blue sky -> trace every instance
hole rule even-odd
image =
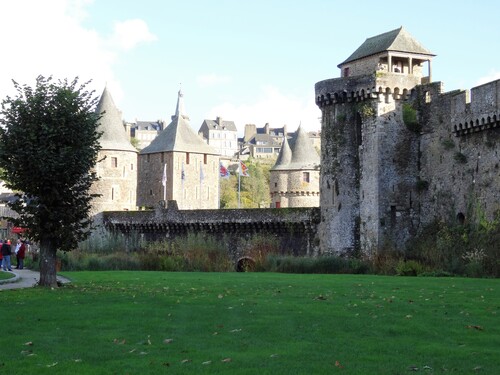
[[[204,119],[214,119],[217,115],[235,122],[241,134],[246,123],[253,123],[260,127],[267,122],[276,127],[286,125],[293,131],[300,123],[309,130],[320,130],[319,110],[314,103],[314,83],[339,76],[338,64],[344,60],[367,38],[403,26],[427,48],[437,55],[432,62],[433,81],[444,81],[445,90],[468,89],[500,77],[500,26],[498,22],[500,3],[491,1],[436,0],[411,2],[299,0],[209,0],[172,1],[166,0],[18,0],[0,2],[0,34],[2,38],[2,61],[0,65],[0,99],[12,92],[11,79],[31,85],[38,74],[52,75],[56,78],[71,78],[78,76],[83,80],[93,79],[92,86],[99,95],[107,83],[125,121],[169,119],[174,112],[180,84],[184,93],[186,111],[194,129],[198,130]]]

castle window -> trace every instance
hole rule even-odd
[[[113,187],[111,189],[111,199],[113,202],[114,198],[115,191]]]
[[[147,160],[146,160],[149,164],[150,160],[150,154],[147,154]]]
[[[303,182],[309,183],[310,181],[310,173],[308,172],[303,172]]]
[[[113,168],[117,168],[118,164],[117,159],[117,157],[111,157],[111,167]]]
[[[349,75],[349,67],[345,67],[347,68],[344,68],[344,77],[348,77]]]
[[[134,165],[132,162],[130,165],[130,170],[134,170]]]
[[[190,154],[188,153],[186,153],[186,164],[189,164],[190,162]]]
[[[161,156],[161,163],[164,163],[164,158],[165,160],[164,154],[162,151]]]
[[[153,191],[151,188],[149,191],[149,195],[152,196],[153,195]]]
[[[460,225],[463,225],[465,222],[465,215],[461,212],[460,211],[457,215],[457,220]]]
[[[207,164],[208,155],[206,154],[203,155],[204,160],[204,164]]]
[[[275,208],[280,208],[280,202],[278,201],[279,202],[275,202]]]

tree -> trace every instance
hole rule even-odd
[[[13,98],[8,96],[2,101],[0,116],[0,166],[4,171],[6,186],[18,192],[16,201],[9,206],[20,215],[14,224],[28,228],[30,238],[40,244],[40,286],[57,286],[56,271],[56,250],[69,251],[75,248],[75,244],[86,238],[89,233],[91,201],[97,195],[89,193],[92,183],[98,179],[93,169],[96,164],[100,147],[99,142],[100,134],[97,129],[100,115],[95,112],[97,101],[92,92],[86,90],[87,83],[80,85],[76,77],[71,83],[66,80],[54,82],[51,77],[38,76],[35,88],[13,82],[18,95]]]

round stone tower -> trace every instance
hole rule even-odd
[[[319,176],[320,158],[313,146],[306,131],[300,125],[297,131],[295,137],[290,140],[291,145],[290,147],[285,133],[285,139],[276,163],[270,171],[270,189],[272,202],[272,206],[276,208],[284,207],[315,207],[319,206]]]
[[[116,106],[107,87],[102,94],[96,112],[102,115],[98,131],[103,132],[100,140],[101,148],[98,158],[98,162],[95,168],[99,179],[92,187],[91,192],[101,196],[94,199],[92,213],[96,214],[103,211],[130,210],[136,210],[137,170],[137,150],[131,145],[129,137],[122,122],[121,113]]]

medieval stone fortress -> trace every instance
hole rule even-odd
[[[321,159],[300,126],[291,140],[284,135],[277,161],[271,170],[270,185],[272,208],[248,212],[244,210],[218,210],[219,168],[221,155],[191,129],[180,91],[173,120],[140,153],[131,146],[120,115],[108,91],[104,90],[98,110],[105,113],[102,120],[102,160],[96,168],[101,179],[94,189],[103,195],[95,204],[94,212],[123,211],[105,214],[108,224],[125,232],[133,227],[141,231],[169,236],[173,233],[199,230],[256,233],[260,231],[279,236],[287,231],[287,220],[294,225],[294,238],[305,238],[305,250],[297,252],[311,254],[351,254],[357,252],[368,256],[387,245],[400,250],[426,226],[437,220],[467,220],[476,206],[490,219],[500,210],[500,129],[500,80],[465,91],[444,92],[442,82],[432,82],[432,59],[435,55],[424,47],[402,27],[368,39],[339,65],[340,77],[317,82],[315,86],[316,102],[322,112]],[[127,215],[123,210],[133,211],[142,206],[156,206],[161,202],[168,207],[158,214]],[[220,118],[205,125],[206,130],[216,131],[231,126]],[[302,212],[279,210],[288,207],[309,207]]]
[[[500,81],[496,81],[465,91],[444,92],[442,82],[432,82],[431,69],[433,54],[425,48],[402,27],[367,39],[355,52],[339,65],[341,77],[315,83],[316,101],[322,112],[321,193],[321,247],[324,252],[348,253],[358,248],[367,255],[387,245],[400,249],[424,227],[437,219],[464,221],[471,212],[471,207],[478,206],[490,220],[500,208]]]

